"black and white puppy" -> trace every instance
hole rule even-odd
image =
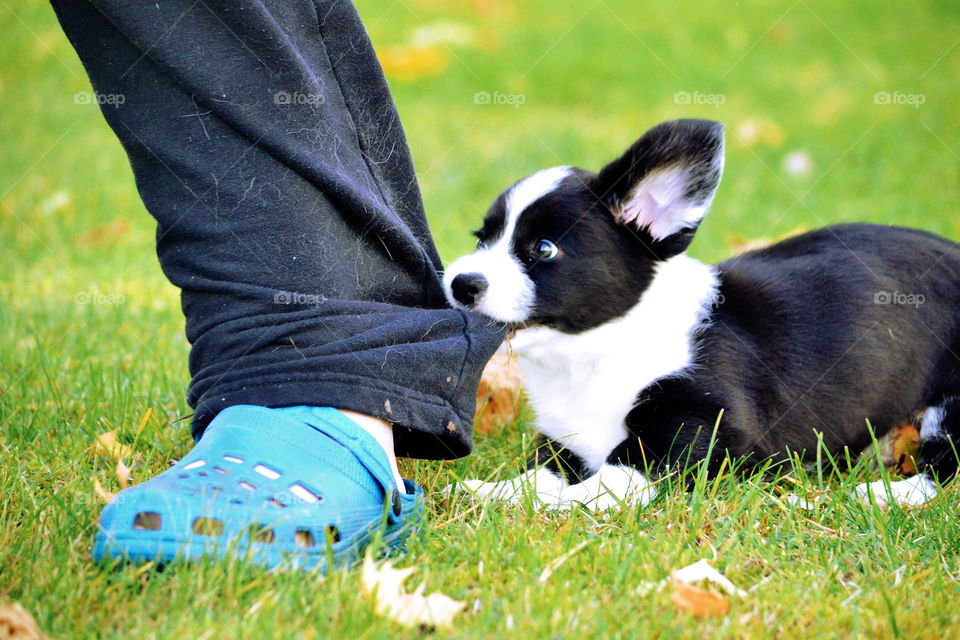
[[[892,484],[890,495],[879,482],[859,487],[861,497],[916,505],[930,499],[958,471],[956,445],[960,443],[960,252],[954,243],[922,231],[862,224],[828,227],[710,266],[684,255],[718,188],[723,166],[723,129],[717,122],[678,119],[653,128],[599,173],[561,166],[537,172],[508,188],[493,203],[478,233],[478,250],[453,262],[443,276],[449,300],[456,307],[474,310],[517,330],[512,342],[543,439],[531,469],[514,480],[495,483],[468,481],[465,486],[479,495],[511,500],[528,485],[548,504],[582,503],[601,508],[626,500],[644,503],[655,494],[645,470],[657,477],[703,460],[715,472],[726,454],[759,464],[794,454],[813,456],[821,445],[837,456],[864,449],[872,442],[868,422],[879,436],[910,420],[921,421],[920,475]]]

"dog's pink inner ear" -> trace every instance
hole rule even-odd
[[[711,202],[688,196],[690,175],[689,169],[678,164],[646,174],[618,205],[614,213],[622,223],[631,225],[638,229],[645,230],[656,240],[661,240],[687,228],[696,227],[702,220]]]

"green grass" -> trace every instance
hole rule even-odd
[[[727,257],[740,243],[831,223],[858,220],[911,225],[960,239],[958,168],[960,161],[960,7],[946,0],[882,5],[865,0],[727,3],[601,1],[564,4],[539,0],[444,3],[427,0],[387,3],[364,0],[359,6],[378,45],[403,45],[420,33],[453,33],[440,49],[450,64],[436,75],[390,80],[409,136],[440,253],[448,260],[472,247],[469,235],[493,196],[508,183],[536,169],[562,163],[598,168],[659,120],[688,116],[714,118],[728,124],[727,176],[691,253],[710,262]],[[139,202],[125,156],[94,106],[74,103],[74,93],[90,90],[84,72],[44,1],[3,0],[0,4],[0,79],[4,132],[0,155],[0,261],[0,580],[0,600],[19,600],[54,637],[367,638],[412,635],[375,616],[360,595],[357,571],[303,577],[220,563],[156,573],[132,567],[111,571],[92,566],[88,554],[100,506],[91,488],[94,478],[116,491],[110,462],[89,452],[95,434],[114,428],[144,457],[134,479],[144,480],[187,452],[186,345],[176,291],[162,278],[153,249],[154,225]],[[540,637],[955,637],[960,626],[960,537],[954,491],[921,510],[885,512],[848,499],[852,485],[873,477],[865,464],[848,474],[792,474],[798,483],[724,477],[687,493],[667,487],[661,500],[647,508],[557,515],[520,507],[480,506],[441,495],[438,489],[460,477],[506,478],[522,460],[534,429],[526,418],[493,436],[477,437],[475,456],[451,463],[404,461],[404,472],[426,486],[430,524],[403,559],[433,588],[469,602],[450,635]],[[740,587],[758,586],[723,618],[698,621],[674,609],[669,592],[643,593],[642,585],[705,557]],[[797,511],[776,498],[783,491],[824,492],[831,500],[818,512]],[[787,154],[800,151],[813,161],[810,173],[794,176],[782,168]],[[474,104],[478,91],[523,97],[522,106]],[[877,91],[924,97],[921,106],[876,104]],[[560,555],[587,542],[541,585],[540,572]],[[713,104],[679,104],[679,92],[701,96]],[[148,408],[154,413],[140,433],[136,428]],[[752,142],[750,127],[764,132]]]

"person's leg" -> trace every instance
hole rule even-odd
[[[142,199],[158,223],[158,252],[165,274],[180,288],[191,350],[189,402],[196,408],[193,427],[196,438],[223,409],[236,405],[283,407],[320,404],[391,421],[397,454],[425,458],[454,458],[469,453],[475,388],[484,364],[500,342],[501,330],[476,317],[446,308],[438,273],[440,262],[431,242],[403,133],[376,58],[353,6],[347,2],[129,2],[54,0],[54,6],[98,93],[123,95],[122,105],[104,104],[103,112],[128,154]]]

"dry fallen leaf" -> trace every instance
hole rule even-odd
[[[117,438],[117,430],[115,429],[96,436],[94,444],[95,453],[107,456],[116,461],[115,474],[121,490],[128,488],[131,483],[131,468],[125,464],[124,459],[131,460],[135,467],[143,459],[130,447],[120,442]],[[115,492],[107,491],[98,480],[94,478],[93,485],[95,495],[105,503],[108,503],[116,496]],[[140,427],[141,429],[151,413],[149,409],[141,421]]]
[[[514,358],[508,354],[495,354],[488,363],[483,372],[477,391],[477,405],[475,424],[477,432],[485,434],[490,433],[507,423],[515,419],[518,413],[522,388],[521,372]]]
[[[96,453],[107,456],[118,461],[124,459],[132,460],[135,463],[141,461],[140,456],[129,446],[120,442],[117,437],[118,429],[99,434],[95,437],[94,448]]]
[[[117,494],[113,492],[107,491],[97,479],[93,479],[93,487],[95,495],[106,504],[112,501]]]
[[[725,616],[729,611],[731,603],[727,597],[714,591],[707,590],[681,582],[674,582],[674,590],[671,599],[678,608],[700,618]]]
[[[727,596],[736,595],[743,598],[747,593],[738,588],[705,560],[700,561],[671,572],[673,588],[672,600],[677,607],[697,617],[712,617],[725,615],[729,610],[730,604]]]
[[[891,452],[892,463],[897,473],[906,476],[914,475],[918,472],[915,462],[916,457],[919,453],[920,437],[918,429],[913,424],[907,424],[895,430],[892,434]]]
[[[437,74],[446,69],[449,64],[450,56],[448,50],[441,45],[436,43],[427,45],[387,46],[377,47],[376,52],[385,74],[389,77],[396,78],[413,79]]]
[[[762,118],[749,118],[736,124],[734,131],[734,139],[743,146],[749,148],[760,145],[775,148],[781,146],[785,139],[784,131],[778,124],[770,120]]]
[[[32,616],[17,602],[0,604],[0,640],[43,640],[48,638],[39,628]]]
[[[389,561],[376,565],[368,554],[363,563],[361,592],[366,596],[375,599],[375,614],[383,615],[408,628],[419,627],[438,628],[451,626],[453,618],[466,606],[465,602],[455,600],[436,591],[424,597],[425,584],[421,583],[412,593],[404,593],[403,582],[416,570],[413,568],[395,569]]]
[[[106,242],[118,240],[127,234],[130,229],[130,224],[125,218],[118,218],[110,222],[93,228],[89,230],[80,237],[80,244],[83,246],[94,246],[102,244]]]
[[[729,595],[737,595],[741,597],[745,596],[746,592],[738,588],[705,560],[701,559],[695,563],[674,571],[670,574],[675,584],[677,581],[688,584],[693,584],[701,582],[705,582],[713,584]]]

